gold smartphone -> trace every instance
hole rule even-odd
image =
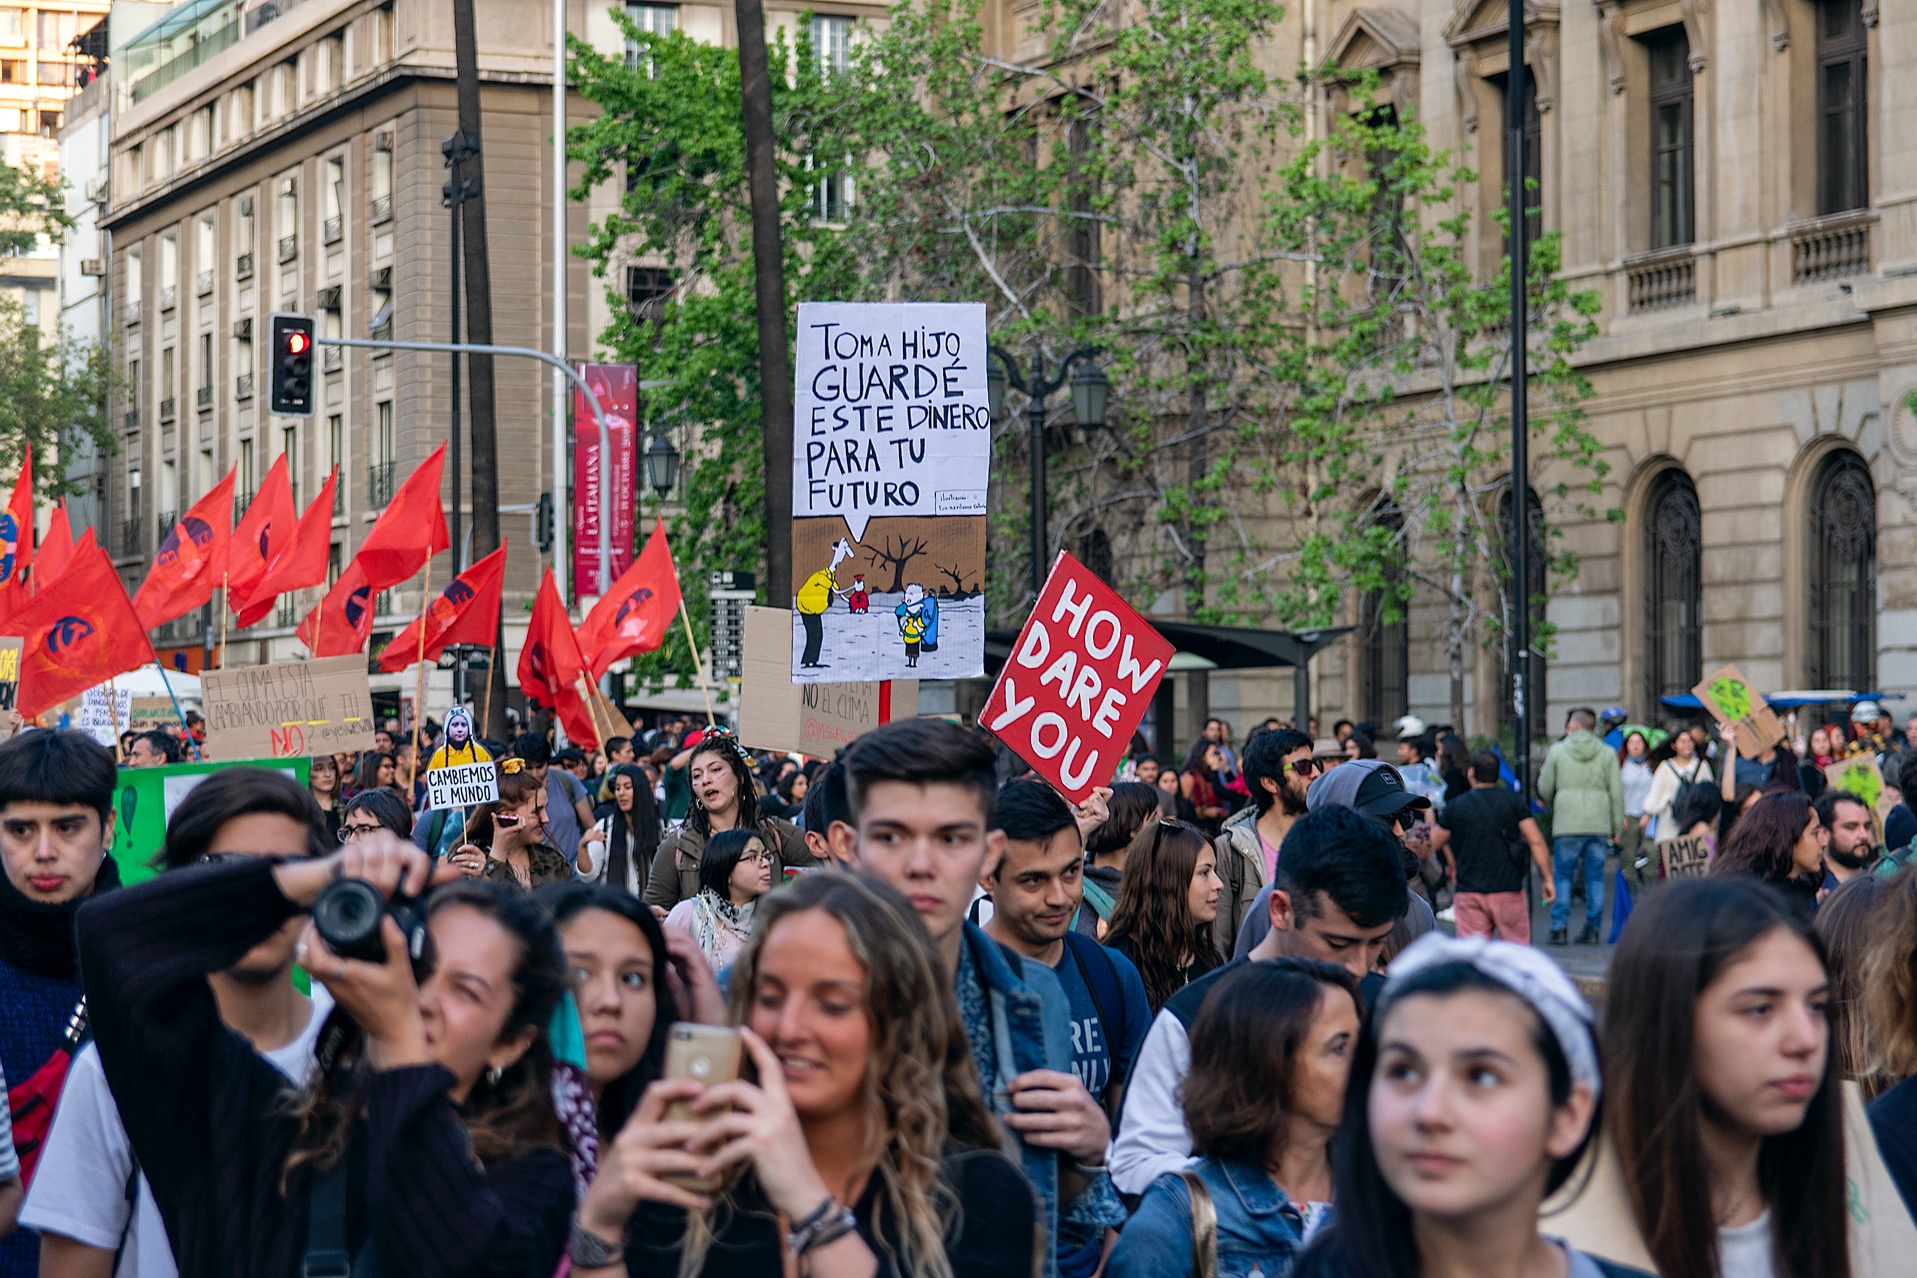
[[[736,1028],[679,1022],[669,1028],[662,1077],[667,1080],[692,1079],[709,1087],[736,1080],[739,1075],[743,1044]],[[676,1175],[661,1176],[667,1182],[695,1192],[710,1192],[719,1186],[719,1178]],[[670,1122],[694,1120],[690,1101],[674,1101],[666,1111],[665,1120]]]

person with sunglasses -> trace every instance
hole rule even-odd
[[[529,891],[547,884],[573,881],[574,869],[560,850],[545,841],[548,786],[520,758],[501,760],[498,779],[499,801],[477,806],[466,826],[466,841],[447,859],[468,877],[498,880]]]
[[[1241,766],[1254,803],[1229,817],[1215,843],[1217,871],[1222,884],[1215,927],[1216,944],[1220,952],[1230,954],[1245,916],[1258,892],[1274,878],[1279,848],[1293,823],[1306,812],[1306,793],[1316,771],[1312,738],[1294,729],[1283,728],[1257,733],[1245,747]]]

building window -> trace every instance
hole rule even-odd
[[[1811,562],[1809,566],[1812,685],[1821,688],[1867,690],[1875,681],[1875,540],[1876,506],[1873,480],[1863,460],[1855,452],[1837,451],[1824,461],[1810,492]]]
[[[1102,298],[1098,272],[1101,252],[1100,222],[1093,215],[1093,198],[1097,191],[1096,180],[1087,170],[1087,159],[1092,153],[1096,139],[1096,123],[1080,118],[1068,124],[1067,140],[1073,175],[1068,196],[1069,207],[1076,216],[1070,219],[1068,233],[1068,290],[1075,310],[1081,315],[1096,315],[1102,313]]]
[[[1525,681],[1526,706],[1530,740],[1536,742],[1547,736],[1546,703],[1546,665],[1537,640],[1544,622],[1548,572],[1545,560],[1546,545],[1544,515],[1536,491],[1528,491],[1527,590],[1523,592],[1529,603],[1531,643]],[[1501,646],[1502,694],[1500,701],[1500,727],[1515,727],[1515,692],[1511,643],[1508,635]],[[1502,548],[1512,546],[1511,494],[1508,488],[1500,497],[1499,518],[1499,541]],[[1507,560],[1502,566],[1502,576],[1508,584],[1511,580],[1511,567]]]
[[[256,493],[255,470],[255,441],[249,438],[239,440],[239,453],[236,482],[237,490],[242,499],[249,500]]]
[[[811,42],[822,73],[829,75],[847,70],[849,66],[850,35],[854,21],[850,17],[814,17],[810,27]]]
[[[635,319],[657,325],[663,320],[666,306],[673,292],[673,281],[670,272],[664,268],[634,266],[627,269],[628,304]]]
[[[277,262],[284,263],[293,260],[297,254],[298,207],[296,179],[290,177],[279,179],[277,186],[275,209],[275,233],[277,245]]]
[[[22,291],[21,311],[23,324],[29,327],[38,327],[41,322],[41,290],[29,288]]]
[[[1686,472],[1673,468],[1658,474],[1646,508],[1645,535],[1646,594],[1645,609],[1647,714],[1657,714],[1659,697],[1687,695],[1702,676],[1701,627],[1701,517],[1694,485]]]
[[[836,224],[844,223],[848,217],[853,195],[854,183],[847,174],[826,172],[818,175],[814,180],[812,210],[814,220],[821,223]]]
[[[677,28],[678,9],[673,5],[639,4],[628,3],[625,7],[626,14],[639,31],[658,37],[664,37]],[[637,68],[642,52],[642,46],[638,41],[628,40],[626,49],[627,65]],[[654,73],[649,59],[646,66],[648,78]]]
[[[344,163],[343,158],[335,157],[325,161],[322,193],[324,217],[322,239],[325,244],[337,243],[343,236],[343,214],[346,198],[345,190]]]
[[[1818,140],[1818,211],[1821,216],[1863,208],[1868,205],[1866,60],[1867,34],[1862,13],[1862,0],[1824,0],[1818,6],[1817,39],[1819,135]]]
[[[1523,126],[1523,155],[1522,174],[1524,183],[1525,223],[1526,246],[1536,243],[1542,236],[1542,207],[1543,197],[1541,153],[1541,119],[1537,104],[1535,75],[1528,66],[1524,84],[1527,90]],[[1510,118],[1508,76],[1500,83],[1500,92],[1504,99],[1504,119],[1508,122]],[[1503,140],[1507,135],[1501,133],[1499,146],[1508,166],[1508,142]],[[1503,246],[1505,254],[1509,255],[1509,241],[1506,235]],[[1508,206],[1508,187],[1504,199]]]
[[[1652,248],[1659,249],[1691,244],[1694,239],[1693,184],[1693,76],[1689,66],[1688,42],[1682,26],[1658,34],[1649,41],[1651,133]]]
[[[253,275],[256,240],[254,202],[251,197],[242,197],[237,201],[235,234],[236,268],[236,279],[247,279]]]
[[[1397,620],[1386,622],[1384,591],[1371,591],[1361,598],[1358,636],[1360,645],[1359,696],[1361,716],[1381,731],[1386,724],[1409,713],[1409,632],[1403,605],[1397,607]],[[1396,531],[1402,530],[1402,514],[1389,506],[1379,516],[1380,525]],[[1396,563],[1387,568],[1386,579],[1394,587],[1402,582],[1402,569]]]
[[[160,237],[160,308],[166,311],[175,306],[179,272],[179,261],[177,235],[169,231]]]

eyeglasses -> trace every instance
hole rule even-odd
[[[376,824],[368,825],[346,825],[341,828],[337,837],[342,844],[385,827]]]
[[[772,853],[765,851],[755,853],[746,853],[741,856],[741,861],[748,863],[770,867],[774,862],[775,858]]]
[[[1315,774],[1319,769],[1319,764],[1313,757],[1285,763],[1282,768],[1286,771],[1293,772],[1301,776],[1309,776]]]

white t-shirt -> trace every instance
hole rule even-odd
[[[1741,1226],[1719,1228],[1718,1243],[1720,1259],[1720,1278],[1775,1278],[1771,1212],[1767,1210],[1757,1218]]]
[[[111,1252],[126,1242],[114,1278],[176,1278],[177,1270],[160,1214],[144,1174],[138,1177],[135,1202],[129,1205],[125,1190],[134,1163],[129,1141],[106,1080],[96,1046],[89,1042],[72,1061],[46,1145],[20,1215],[21,1224]],[[313,984],[311,1015],[299,1036],[281,1048],[261,1055],[296,1084],[303,1084],[312,1067],[315,1041],[334,1000],[318,982]]]

